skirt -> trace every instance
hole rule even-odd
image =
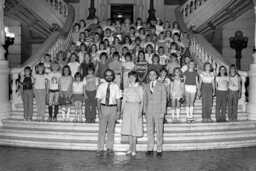
[[[142,115],[140,112],[140,110],[141,104],[136,102],[126,102],[124,106],[123,117],[121,134],[126,135],[140,137],[144,136],[143,135],[143,125],[142,116],[139,119],[139,115]]]
[[[72,98],[73,102],[80,101],[78,102],[83,102],[83,94],[73,94]]]

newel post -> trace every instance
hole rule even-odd
[[[9,116],[11,111],[11,107],[9,99],[9,64],[7,60],[5,58],[5,51],[3,47],[3,46],[5,43],[5,39],[4,20],[4,10],[5,0],[1,0],[0,3],[0,81],[1,85],[0,92],[0,122],[1,120],[0,125],[1,126],[3,125],[2,122],[3,119],[7,119]]]

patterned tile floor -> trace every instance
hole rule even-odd
[[[136,157],[125,156],[124,153],[116,153],[115,156],[110,156],[96,157],[95,152],[87,151],[68,151],[56,150],[36,149],[26,148],[4,147],[0,147],[0,171],[63,171],[61,170],[70,171],[91,170],[95,171],[99,170],[106,171],[142,171],[147,170],[158,171],[256,171],[256,147],[250,148],[231,149],[223,150],[194,151],[182,152],[164,152],[162,158],[157,158],[155,155],[151,157],[145,156],[145,153],[139,152]]]

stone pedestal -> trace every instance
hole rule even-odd
[[[0,121],[1,121],[4,119],[8,119],[10,115],[11,109],[11,105],[9,99],[9,62],[6,60],[2,60],[4,59],[4,55],[5,51],[1,45],[0,47]],[[0,126],[4,125],[2,123],[2,122],[0,122]]]
[[[254,63],[250,65],[249,78],[249,101],[247,105],[248,119],[251,120],[256,120],[256,64]]]

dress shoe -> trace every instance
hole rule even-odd
[[[112,156],[114,155],[114,151],[111,149],[107,149],[107,155]]]
[[[162,152],[157,152],[156,156],[159,157],[163,156],[162,155]]]
[[[130,155],[132,152],[130,150],[126,152],[126,155]]]
[[[153,151],[148,151],[147,150],[146,155],[153,155]]]
[[[104,155],[104,151],[102,150],[100,150],[96,152],[96,155],[99,156],[103,156]]]

